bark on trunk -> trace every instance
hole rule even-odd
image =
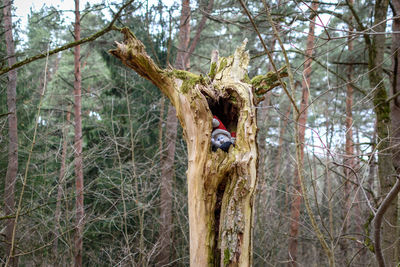
[[[8,158],[8,163],[5,181],[4,198],[4,214],[7,216],[15,213],[15,185],[18,168],[18,141],[17,120],[16,97],[17,70],[12,70],[8,72],[7,95],[7,103],[9,115],[8,116],[9,135]],[[15,48],[12,32],[12,16],[11,12],[12,8],[12,0],[5,0],[4,3],[3,12],[5,35],[6,47],[8,59],[8,65],[11,66],[16,63]],[[6,253],[11,257],[8,261],[10,266],[18,266],[18,258],[14,257],[11,244],[15,219],[13,218],[5,221],[5,235]]]
[[[309,89],[311,78],[311,67],[314,45],[315,15],[310,22],[306,48],[306,57],[304,67],[302,85],[302,95],[300,109],[300,113],[298,121],[299,127],[299,140],[301,147],[301,155],[300,160],[302,161],[297,163],[302,165],[304,157],[304,150],[305,134],[307,119],[308,107]],[[300,218],[300,214],[302,194],[300,181],[300,177],[298,172],[298,168],[296,168],[294,174],[294,180],[295,193],[291,208],[291,217],[289,245],[289,266],[296,266],[298,240],[297,239],[299,230]],[[313,2],[312,7],[313,10],[317,10],[318,6],[318,2]]]
[[[349,219],[347,215],[351,209],[351,182],[354,177],[352,170],[350,170],[354,168],[354,164],[353,131],[352,127],[353,121],[352,115],[353,95],[353,88],[351,82],[353,79],[352,75],[353,67],[350,63],[347,69],[347,74],[348,82],[346,86],[346,121],[345,119],[346,139],[345,145],[344,172],[345,179],[344,186],[344,194],[343,198],[345,202],[342,210],[343,226],[342,232],[345,236],[347,234],[349,225]],[[340,247],[342,251],[343,256],[342,261],[343,264],[347,264],[348,242],[345,238],[340,241]],[[352,41],[351,40],[352,36],[348,36],[348,49],[350,56],[353,49]],[[350,26],[349,31],[351,33],[353,29]],[[352,0],[348,1],[352,3]]]
[[[109,51],[115,56],[121,59],[123,63],[154,83],[170,100],[175,107],[181,124],[188,151],[188,168],[187,172],[190,237],[190,266],[250,266],[252,257],[252,237],[253,201],[257,178],[256,114],[254,105],[256,96],[253,92],[252,83],[247,77],[248,53],[244,51],[245,43],[237,49],[234,55],[212,63],[209,75],[203,76],[180,70],[162,70],[147,56],[143,44],[126,28],[120,30],[125,36],[124,44],[117,44],[117,49]],[[231,146],[227,153],[219,149],[213,153],[211,147],[212,115],[218,116],[230,132],[237,132],[236,146]]]
[[[83,170],[82,147],[82,131],[81,108],[81,75],[80,52],[80,45],[74,47],[74,65],[75,63],[74,72],[75,76],[74,85],[74,106],[75,128],[74,146],[75,150],[75,164],[76,198],[76,218],[75,247],[74,257],[75,259],[75,266],[82,266],[83,235],[84,221],[84,199],[83,192],[84,188],[83,179]],[[76,41],[80,40],[80,21],[79,0],[75,0],[75,27],[74,32]]]

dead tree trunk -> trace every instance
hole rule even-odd
[[[247,75],[249,56],[245,50],[245,42],[236,50],[234,55],[227,58],[221,58],[212,62],[209,75],[205,76],[179,70],[162,70],[149,58],[143,45],[126,27],[121,30],[125,37],[124,44],[117,43],[117,49],[109,51],[115,56],[121,59],[123,63],[156,85],[170,100],[175,107],[182,127],[188,150],[188,168],[187,172],[190,236],[190,266],[250,266],[252,259],[252,227],[254,194],[257,178],[257,153],[256,135],[257,131],[255,105],[265,90],[276,86],[277,75],[272,74],[255,77],[250,81]],[[212,115],[218,116],[230,132],[236,132],[237,136],[235,146],[231,146],[227,153],[219,149],[213,153],[211,147]]]
[[[15,185],[18,169],[18,141],[17,120],[16,97],[17,70],[11,70],[8,74],[7,92],[8,122],[9,129],[8,164],[5,180],[4,201],[4,215],[12,215],[15,211]],[[12,32],[12,17],[11,13],[12,7],[12,0],[5,0],[3,10],[6,47],[8,59],[8,65],[11,66],[16,63],[15,48]],[[7,262],[12,266],[17,266],[18,262],[17,258],[13,257],[12,245],[14,224],[15,224],[15,218],[11,218],[5,221],[5,232],[6,253],[11,257]]]

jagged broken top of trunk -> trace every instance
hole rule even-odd
[[[171,99],[173,93],[169,89],[173,82],[173,78],[182,79],[191,79],[191,83],[199,83],[204,85],[208,85],[214,81],[222,82],[226,81],[233,82],[241,82],[250,84],[254,95],[254,103],[257,104],[263,99],[262,96],[268,91],[279,86],[278,74],[274,72],[270,72],[264,75],[259,75],[250,80],[247,74],[247,70],[249,62],[249,53],[244,49],[247,43],[247,39],[237,48],[233,56],[218,58],[218,52],[216,57],[211,62],[210,71],[206,76],[198,75],[188,72],[171,69],[162,69],[156,65],[152,59],[146,53],[145,47],[141,41],[137,39],[133,33],[127,28],[123,28],[119,30],[124,34],[124,43],[116,42],[118,48],[108,51],[118,58],[127,66],[135,70],[138,74],[154,83],[157,87]],[[287,76],[287,74],[283,67],[278,71],[281,78]],[[187,93],[184,89],[182,93]]]

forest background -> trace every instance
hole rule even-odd
[[[278,266],[282,265],[325,266],[334,262],[340,266],[374,266],[381,261],[376,258],[377,232],[381,232],[384,259],[389,266],[395,266],[400,257],[398,204],[397,191],[389,203],[381,231],[373,230],[385,200],[390,200],[389,192],[395,185],[399,174],[398,129],[400,121],[398,47],[400,1],[268,1],[237,1],[223,0],[171,2],[138,0],[132,2],[110,1],[80,6],[80,39],[73,21],[74,11],[46,5],[30,12],[26,24],[13,17],[12,34],[15,53],[9,53],[7,11],[13,7],[8,0],[1,5],[0,46],[1,69],[0,98],[0,195],[4,201],[0,216],[0,263],[13,265],[70,265],[77,261],[77,240],[83,240],[82,265],[189,266],[189,235],[186,174],[187,154],[181,128],[173,123],[168,100],[155,86],[124,66],[108,52],[122,37],[121,33],[111,30],[81,45],[78,59],[81,71],[81,127],[83,189],[77,188],[76,145],[76,83],[76,49],[72,46],[49,56],[49,51],[97,33],[112,23],[117,27],[128,27],[145,45],[148,53],[159,66],[171,69],[178,52],[185,53],[187,69],[195,73],[208,73],[212,50],[218,50],[220,55],[229,56],[247,37],[250,56],[249,78],[273,70],[268,52],[278,68],[285,66],[293,72],[295,91],[291,96],[281,86],[269,91],[257,107],[259,159],[254,225],[253,266]],[[182,51],[178,37],[183,6],[189,9],[191,43]],[[39,54],[45,55],[9,72],[10,58],[19,62]],[[10,107],[11,73],[16,73],[15,111]],[[296,136],[300,138],[302,154],[301,163],[296,158]],[[171,153],[172,144],[172,171],[165,172]],[[292,113],[299,108],[302,116],[297,120]],[[83,207],[76,200],[80,195],[84,196]],[[76,221],[82,207],[82,224]],[[14,114],[18,119],[16,126],[11,126]],[[321,246],[321,237],[328,245],[327,249]],[[285,62],[285,55],[290,60],[290,67]],[[299,176],[304,176],[302,189]],[[16,156],[17,164],[9,161]]]

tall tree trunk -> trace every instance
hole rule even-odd
[[[160,235],[160,251],[158,263],[160,266],[168,264],[170,261],[172,246],[172,231],[173,227],[172,222],[172,207],[173,197],[172,193],[174,174],[175,174],[174,165],[178,120],[175,108],[172,104],[168,104],[168,109],[166,125],[165,144],[166,142],[166,152],[163,156],[161,164],[161,211],[160,215],[161,219]],[[189,68],[189,56],[185,62],[185,55],[189,45],[190,37],[190,0],[182,0],[182,5],[180,22],[178,50],[175,63],[175,68],[183,70]]]
[[[387,100],[387,94],[385,86],[383,72],[383,68],[386,36],[383,34],[378,34],[370,36],[365,33],[364,37],[368,50],[368,71],[370,86],[374,92],[373,97],[374,110],[376,115],[377,131],[378,169],[378,175],[380,186],[380,195],[384,198],[395,184],[396,178],[392,175],[394,174],[392,156],[392,151],[390,148],[390,130],[391,126],[390,109],[390,104]],[[387,264],[392,265],[396,265],[395,252],[395,248],[393,236],[396,236],[397,214],[397,196],[389,206],[384,216],[382,232],[382,247],[384,254],[384,258]],[[386,22],[389,0],[376,0],[375,5],[373,28],[375,32],[385,33],[386,28]]]
[[[75,266],[82,266],[83,242],[84,216],[84,198],[83,170],[82,147],[82,130],[81,107],[81,76],[80,53],[80,45],[74,47],[74,65],[75,63],[74,72],[75,77],[74,84],[74,108],[75,130],[74,144],[75,152],[75,164],[76,198],[76,218],[75,247]],[[75,27],[74,32],[76,41],[80,40],[80,21],[79,0],[75,0]]]
[[[351,83],[353,79],[352,74],[353,70],[353,66],[350,64],[347,69],[347,75],[348,81],[346,85],[346,118],[345,122],[346,136],[345,134],[346,139],[345,143],[344,174],[345,178],[344,187],[344,196],[343,196],[345,203],[343,207],[342,213],[343,223],[342,232],[345,236],[348,231],[349,223],[349,216],[351,208],[351,193],[352,183],[354,177],[353,173],[351,169],[354,169],[354,152],[353,131],[352,127],[353,121],[352,115],[353,95],[353,87]],[[345,265],[347,262],[348,246],[347,248],[348,242],[346,239],[342,239],[340,243],[340,247],[342,252],[342,263]],[[348,50],[350,55],[351,55],[353,48],[351,33],[348,39]],[[349,30],[350,34],[353,30],[350,26]],[[348,1],[352,3],[352,0]]]
[[[253,90],[259,92],[259,76],[250,81],[246,78],[249,55],[245,50],[245,43],[236,50],[233,56],[212,62],[210,72],[206,77],[179,70],[162,70],[147,56],[142,43],[126,28],[120,30],[126,38],[123,44],[117,44],[117,49],[109,51],[115,56],[121,59],[123,63],[154,83],[170,100],[175,107],[181,124],[188,151],[188,168],[187,172],[190,246],[190,266],[250,266],[252,262],[252,230],[254,195],[257,178],[256,112],[255,105],[260,100]],[[229,131],[238,133],[235,146],[231,146],[227,153],[219,149],[215,152],[211,150],[211,135],[213,114],[221,119]],[[270,79],[264,78],[265,82],[269,83]],[[273,87],[276,80],[268,86]]]
[[[392,1],[393,12],[393,16],[397,18],[393,19],[392,28],[393,32],[392,39],[392,52],[393,56],[392,61],[393,70],[392,85],[392,97],[394,97],[390,103],[391,105],[391,120],[392,132],[391,137],[393,156],[393,164],[395,171],[396,175],[400,175],[400,154],[399,150],[400,144],[400,97],[398,94],[400,91],[400,28],[400,20],[398,17],[400,14],[400,1]],[[397,245],[395,245],[396,251],[394,261],[399,262],[400,260],[400,252],[399,243],[397,240]],[[400,230],[397,230],[396,236],[399,236]],[[395,199],[394,206],[397,202]]]
[[[8,73],[7,96],[8,116],[9,134],[8,163],[5,181],[4,198],[4,212],[5,216],[14,214],[15,210],[15,185],[18,169],[18,142],[17,119],[16,96],[17,72],[16,70],[12,70]],[[12,8],[12,0],[5,0],[3,10],[6,47],[8,59],[8,65],[11,66],[16,63],[15,50],[15,46],[12,33],[12,16],[11,12]],[[13,252],[11,247],[14,224],[16,219],[12,218],[5,221],[5,233],[6,253],[11,257],[8,261],[11,266],[18,266],[18,259],[13,256]]]
[[[304,150],[305,134],[307,119],[308,107],[309,89],[311,78],[311,67],[314,44],[315,16],[310,20],[309,30],[306,47],[306,56],[304,66],[302,85],[302,95],[300,109],[300,115],[298,120],[299,126],[299,140],[301,147],[301,162],[296,163],[302,165],[304,158]],[[289,245],[289,266],[296,266],[298,240],[297,240],[299,229],[301,204],[302,194],[300,182],[300,177],[298,172],[298,168],[296,168],[294,174],[294,184],[295,190],[294,197],[291,208],[291,217]],[[313,10],[317,10],[318,6],[318,2],[313,2],[312,7]]]

